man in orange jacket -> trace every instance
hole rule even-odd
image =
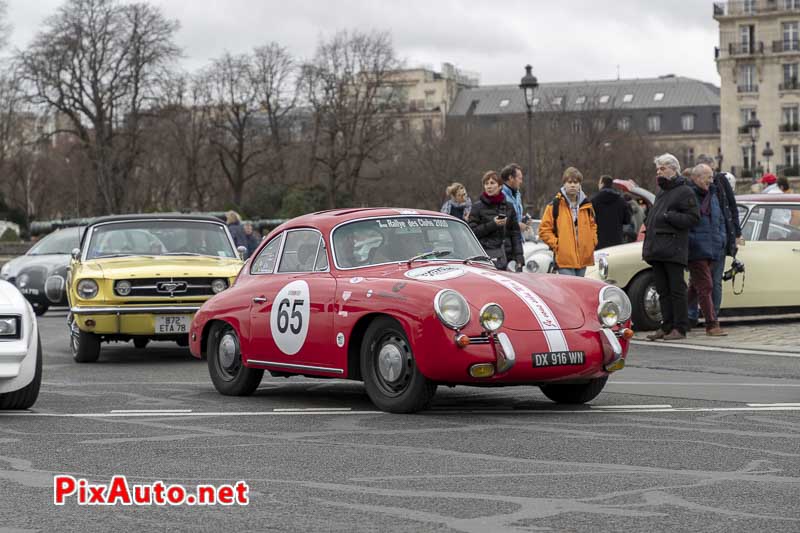
[[[585,276],[586,267],[594,264],[594,251],[598,241],[594,210],[591,203],[581,188],[583,176],[575,167],[569,167],[564,172],[562,178],[563,186],[552,202],[546,206],[539,228],[539,236],[553,251],[559,274]]]

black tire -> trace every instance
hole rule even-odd
[[[140,349],[145,349],[149,342],[149,339],[145,338],[134,338],[133,341],[135,348]]]
[[[48,311],[49,307],[49,305],[45,303],[41,303],[37,302],[36,303],[32,303],[32,307],[36,316],[42,316]]]
[[[540,386],[541,391],[551,400],[560,404],[583,404],[592,400],[602,391],[607,381],[608,377],[604,377],[594,379],[584,384],[552,384]]]
[[[73,317],[70,323],[70,339],[71,349],[74,361],[81,363],[89,363],[98,361],[100,351],[100,340],[98,335],[89,332],[85,332],[79,329]]]
[[[42,350],[40,336],[37,339],[37,348],[35,372],[33,379],[27,386],[21,389],[7,393],[0,394],[0,409],[27,409],[33,406],[38,397],[42,376]]]
[[[223,395],[236,396],[246,396],[251,394],[258,388],[265,370],[249,368],[243,365],[239,343],[238,336],[233,327],[226,323],[219,322],[213,325],[209,333],[208,344],[208,366],[211,379],[216,389]]]
[[[374,320],[366,330],[362,344],[360,362],[361,373],[364,381],[366,391],[372,402],[381,410],[393,413],[413,413],[424,409],[429,406],[436,392],[437,384],[429,380],[421,373],[416,365],[406,334],[398,322],[388,317],[381,317]],[[384,366],[379,362],[383,353]]]
[[[638,275],[630,284],[628,291],[628,295],[632,305],[632,314],[633,328],[638,331],[649,331],[659,329],[661,322],[661,312],[658,306],[657,293],[655,293],[656,300],[654,305],[652,298],[655,288],[654,276],[652,270],[648,270]]]

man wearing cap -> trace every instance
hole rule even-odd
[[[777,184],[777,178],[774,174],[768,173],[763,176],[760,180],[760,182],[764,187],[761,192],[764,194],[779,194],[783,193]]]

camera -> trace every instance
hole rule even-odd
[[[729,269],[723,273],[722,279],[725,281],[731,280],[736,274],[745,272],[745,264],[741,261],[737,259],[734,259]]]

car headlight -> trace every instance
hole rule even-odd
[[[19,317],[0,317],[0,337],[18,337],[18,329]]]
[[[598,260],[598,270],[600,275],[603,280],[607,279],[609,266],[607,256],[601,256]]]
[[[215,295],[227,289],[228,285],[226,280],[222,279],[214,279],[211,284],[212,291]]]
[[[479,319],[482,327],[487,330],[493,332],[499,329],[502,325],[504,321],[504,311],[500,305],[493,303],[485,304],[480,311]]]
[[[94,280],[90,279],[83,279],[78,282],[77,287],[77,292],[80,298],[87,299],[93,298],[97,295],[98,291],[98,285]]]
[[[130,294],[132,286],[131,282],[127,280],[121,280],[116,282],[115,289],[118,295],[123,296],[127,296]]]
[[[30,279],[28,274],[24,273],[17,277],[16,281],[16,285],[20,288],[24,288],[28,284],[29,280]]]
[[[463,296],[454,290],[446,289],[439,292],[434,299],[434,308],[437,316],[442,321],[444,325],[452,329],[460,329],[468,323],[470,318],[469,306]]]
[[[529,260],[528,262],[527,260],[525,267],[528,272],[534,273],[538,272],[539,268],[539,264],[534,260]]]
[[[612,327],[616,325],[620,322],[619,317],[619,307],[613,301],[607,300],[598,305],[598,317],[601,323],[606,327]]]
[[[599,294],[599,303],[601,304],[606,301],[611,301],[617,305],[619,317],[619,322],[624,322],[631,318],[632,306],[630,300],[625,292],[619,287],[609,285],[602,288]]]

